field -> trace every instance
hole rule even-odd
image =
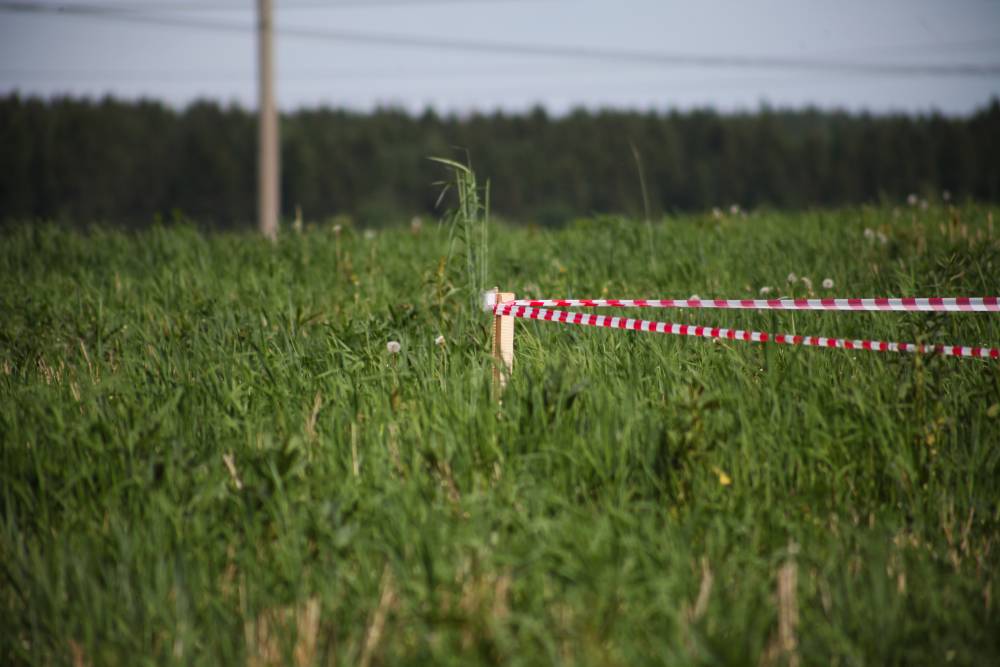
[[[709,341],[518,321],[516,368],[500,408],[491,395],[490,316],[475,307],[479,287],[496,284],[523,297],[747,297],[809,294],[806,276],[819,296],[980,296],[1000,293],[1000,243],[989,207],[969,205],[669,217],[649,224],[612,218],[582,220],[557,231],[483,223],[475,207],[453,220],[374,234],[332,223],[286,231],[275,246],[251,233],[211,234],[186,225],[133,234],[21,224],[0,231],[0,660],[6,664],[584,664],[995,664],[1000,658],[1000,363],[987,361]],[[832,336],[999,346],[1000,318],[990,314],[657,312],[656,319]]]

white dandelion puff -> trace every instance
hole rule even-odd
[[[798,277],[797,276],[794,272],[790,272],[787,277],[786,281],[790,284],[794,284],[798,281]]]
[[[434,340],[435,345],[439,346],[443,346],[445,343],[445,337],[442,335],[438,335]]]
[[[870,228],[865,228],[863,234],[864,238],[869,240],[873,240],[875,237],[875,231]]]
[[[800,280],[807,290],[811,291],[813,287],[813,285],[811,281],[812,280],[807,277],[802,277]]]
[[[822,287],[825,289],[832,289],[834,286],[834,281],[830,278],[825,278],[822,282]]]
[[[386,346],[388,353],[394,355],[400,353],[401,349],[401,344],[397,341],[388,341]]]
[[[762,286],[759,291],[760,296],[761,295],[767,295],[771,293],[772,289],[770,286]]]
[[[918,202],[918,196],[914,193],[910,193],[907,197],[906,201],[909,206],[916,206]]]
[[[700,296],[696,294],[692,294],[689,298],[689,301],[700,301]]]

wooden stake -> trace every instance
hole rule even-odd
[[[498,398],[505,387],[512,372],[514,357],[514,316],[501,316],[495,315],[494,319],[492,352],[494,360],[494,386],[497,391]],[[499,292],[499,288],[494,288],[495,304],[515,300],[515,294]]]

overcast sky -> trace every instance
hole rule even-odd
[[[524,110],[538,103],[558,114],[574,107],[660,109],[709,106],[724,110],[753,110],[763,103],[783,107],[817,106],[852,110],[969,113],[1000,94],[1000,0],[770,0],[766,1],[660,0],[276,0],[278,100],[284,110],[323,105],[364,110],[387,105],[418,111],[429,106],[442,111]],[[0,11],[0,93],[137,97],[156,98],[179,107],[201,97],[255,107],[255,0],[26,0],[32,4],[75,8],[109,6],[126,11],[119,14]],[[470,44],[496,48],[496,52],[467,50]],[[417,37],[421,45],[407,45],[398,37]]]

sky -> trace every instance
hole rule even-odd
[[[615,0],[275,0],[277,97],[281,110],[330,106],[364,111],[392,105],[416,113],[430,107],[445,113],[524,111],[538,104],[557,115],[576,108],[660,110],[712,107],[721,111],[751,111],[761,107],[846,109],[852,111],[969,114],[1000,95],[1000,0],[742,0]],[[181,107],[201,98],[256,107],[255,0],[0,0],[0,94],[150,98]],[[69,11],[25,11],[25,5],[46,8],[64,7]]]

